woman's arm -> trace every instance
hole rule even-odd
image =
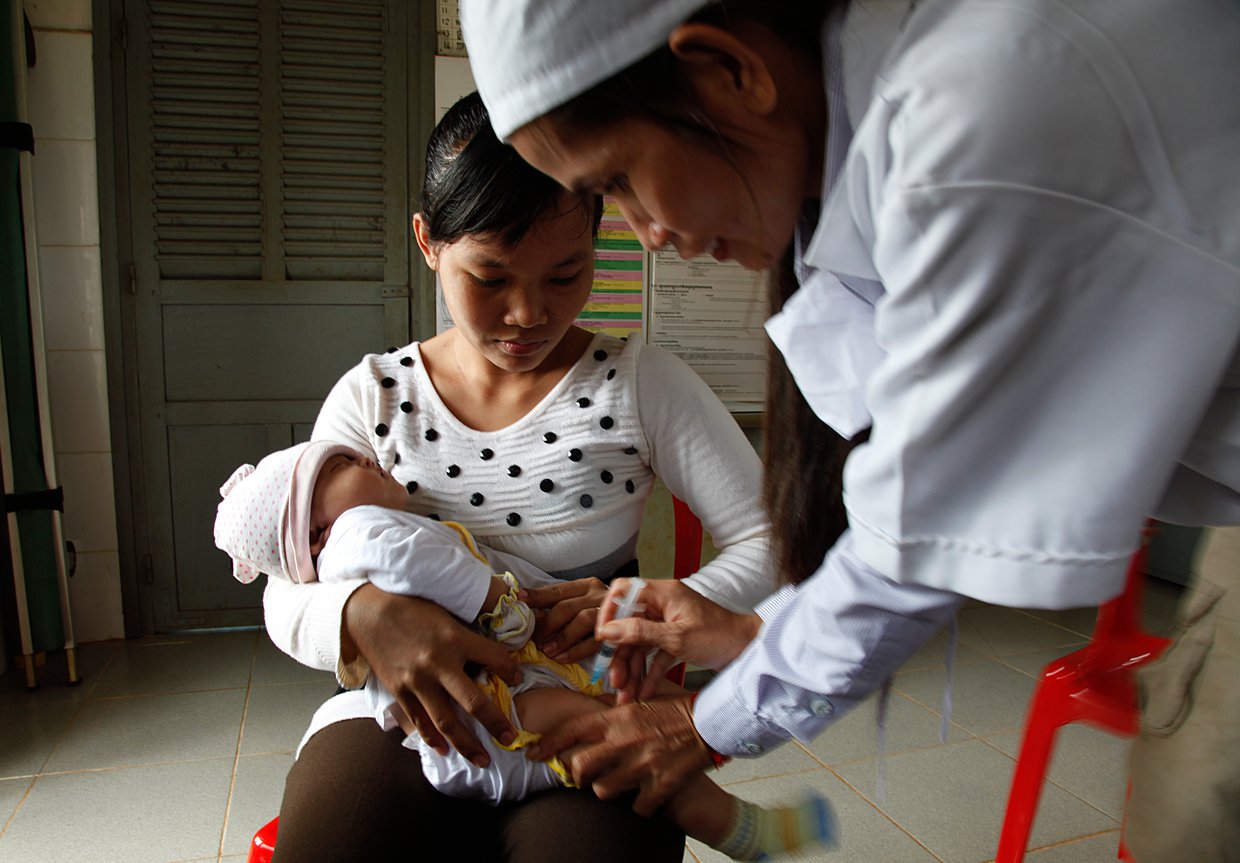
[[[342,685],[352,688],[361,687],[369,673],[368,666],[350,651],[343,657],[341,646],[343,611],[353,592],[366,583],[364,578],[345,579],[330,585],[319,582],[296,584],[269,576],[263,600],[266,629],[275,645],[298,661],[313,668],[333,671]],[[373,458],[374,451],[363,429],[364,413],[361,383],[366,370],[364,361],[340,378],[325,400],[312,433],[312,440],[331,440],[348,445]]]
[[[729,412],[703,381],[682,360],[656,346],[643,346],[637,362],[638,410],[650,452],[651,467],[673,494],[686,502],[702,522],[721,554],[684,582],[695,591],[732,611],[747,612],[777,587],[769,558],[769,527],[761,502],[761,461]]]
[[[871,693],[952,616],[964,597],[924,587],[895,584],[869,569],[852,554],[847,532],[832,550],[820,571],[798,588],[785,588],[759,607],[765,621],[757,637],[696,699],[662,698],[619,707],[600,716],[580,717],[547,734],[530,752],[539,759],[585,743],[566,760],[577,782],[591,783],[599,797],[609,797],[631,788],[641,789],[634,807],[638,812],[653,812],[694,773],[711,764],[710,751],[742,757],[757,757],[791,737],[810,740]],[[729,661],[730,654],[747,636],[743,617],[731,627],[720,624],[721,611],[699,602],[666,607],[652,595],[664,622],[630,620],[608,623],[607,632],[627,644],[637,635],[646,645],[675,649],[713,664]]]

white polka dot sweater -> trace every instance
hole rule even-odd
[[[523,558],[560,578],[607,577],[634,557],[642,512],[656,475],[698,515],[722,553],[688,581],[693,588],[730,609],[748,609],[775,588],[768,565],[768,530],[759,501],[760,465],[756,455],[722,404],[683,362],[659,348],[599,334],[563,378],[533,410],[503,430],[484,432],[465,427],[443,404],[424,369],[418,344],[366,357],[337,383],[325,402],[312,437],[339,441],[371,454],[409,490],[410,511],[463,523],[484,544]],[[342,605],[361,582],[291,585],[271,578],[265,598],[267,627],[275,643],[303,663],[342,672],[338,665]]]

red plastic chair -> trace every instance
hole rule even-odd
[[[674,533],[675,537],[673,564],[673,578],[682,579],[696,572],[700,565],[703,529],[700,521],[687,504],[673,496]],[[279,820],[277,816],[254,833],[246,863],[270,863],[274,850]],[[685,664],[681,663],[667,671],[667,679],[679,685],[683,685],[685,676]]]
[[[673,578],[682,579],[695,573],[700,568],[703,529],[700,521],[687,504],[678,498],[672,497],[673,507],[675,537],[673,563]],[[680,686],[684,685],[686,668],[684,663],[680,663],[668,670],[665,676],[670,681]]]
[[[1137,734],[1139,711],[1134,670],[1158,658],[1170,640],[1143,632],[1140,626],[1140,605],[1150,529],[1146,528],[1141,545],[1130,562],[1123,594],[1100,607],[1090,644],[1046,665],[1032,699],[999,841],[996,863],[1019,863],[1023,858],[1058,728],[1073,722],[1083,722],[1125,737]],[[1129,859],[1121,841],[1118,859]]]

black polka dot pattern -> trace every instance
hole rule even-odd
[[[388,347],[385,352],[390,354],[395,353],[399,350],[397,347]]]
[[[432,513],[428,515],[428,519],[429,518],[436,521],[440,521],[441,519],[438,513]]]
[[[396,354],[372,381],[385,391],[372,422],[375,445],[388,469],[400,477],[414,509],[440,521],[463,517],[472,529],[484,526],[518,531],[541,524],[544,509],[562,512],[564,507],[609,514],[614,506],[633,508],[638,487],[649,488],[639,446],[630,442],[634,420],[624,405],[632,383],[619,378],[621,357],[616,340],[608,339],[589,352],[595,360],[576,381],[576,394],[564,393],[543,420],[510,440],[459,429],[430,427],[436,412],[420,400],[418,383],[408,374],[417,366],[417,357],[407,347],[388,351]],[[513,463],[514,448],[523,452],[522,463]],[[417,450],[419,436],[433,447]],[[539,440],[550,448],[537,450]]]

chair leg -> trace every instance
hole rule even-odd
[[[1020,863],[1024,856],[1057,732],[1063,723],[1064,702],[1056,691],[1052,681],[1043,680],[1039,686],[1030,709],[1025,735],[1019,752],[999,841],[995,863]]]

